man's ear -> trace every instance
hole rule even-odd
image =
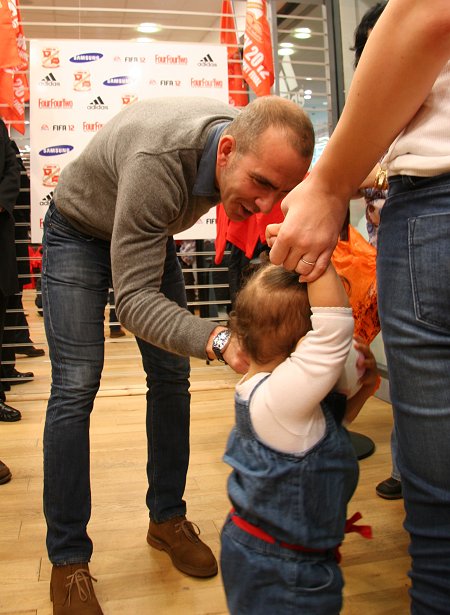
[[[217,151],[217,166],[221,167],[225,167],[229,162],[230,157],[236,150],[236,142],[234,137],[230,135],[225,135],[220,138]]]

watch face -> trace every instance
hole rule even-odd
[[[219,350],[222,350],[228,342],[230,335],[229,331],[220,331],[215,337],[213,341],[213,345]]]

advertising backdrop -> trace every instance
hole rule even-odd
[[[163,96],[206,96],[228,102],[227,50],[225,46],[205,44],[139,43],[121,41],[37,40],[30,43],[30,141],[31,209],[32,243],[41,243],[42,223],[62,170],[72,160],[77,157],[90,139],[106,122],[124,108],[138,100]],[[176,237],[186,239],[214,239],[216,235],[214,208],[189,230]]]

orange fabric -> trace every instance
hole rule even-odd
[[[29,88],[27,78],[25,74],[15,73],[13,77],[13,104],[6,108],[2,108],[1,113],[2,117],[6,123],[10,123],[16,130],[22,134],[25,134],[25,125],[24,121],[25,117],[25,101],[29,99]]]
[[[355,322],[355,334],[361,337],[369,345],[380,331],[380,325],[377,306],[376,263],[376,248],[370,245],[354,227],[349,225],[348,241],[339,240],[332,257],[332,261],[338,273],[347,280],[349,300],[353,311]]]
[[[243,59],[243,74],[245,79],[257,96],[269,95],[271,87],[274,82],[274,74],[271,37],[270,28],[267,18],[267,11],[266,0],[247,0],[246,24],[245,29]]]
[[[228,241],[243,251],[248,259],[252,258],[256,246],[259,239],[262,243],[266,243],[265,235],[265,231],[268,224],[283,222],[284,217],[281,210],[281,200],[273,206],[272,212],[265,214],[259,213],[254,215],[242,222],[236,222],[229,220],[221,203],[216,208],[217,215],[216,220],[217,225],[215,249],[216,253],[215,258],[215,264],[219,265],[222,261],[227,241]]]
[[[25,102],[29,99],[29,90],[27,78],[25,72],[28,67],[28,56],[25,39],[21,22],[18,0],[0,0],[0,66],[3,70],[0,70],[0,102],[7,107],[1,109],[3,119],[21,133],[25,134],[24,115]]]
[[[222,44],[228,45],[228,73],[229,101],[230,105],[243,107],[248,104],[248,96],[242,72],[239,49],[237,40],[234,14],[231,0],[222,0],[221,34],[220,39]]]
[[[225,250],[227,240],[226,236],[229,220],[225,212],[223,205],[221,203],[216,206],[216,228],[215,251],[215,264],[218,265],[222,262]]]
[[[9,106],[7,107],[12,107],[14,103],[14,74],[12,70],[8,69],[2,70],[0,68],[0,102]],[[3,109],[0,109],[0,114],[3,114]]]
[[[17,37],[15,28],[13,24],[13,18],[8,0],[0,0],[0,68],[12,68],[20,65],[21,61],[17,44]]]

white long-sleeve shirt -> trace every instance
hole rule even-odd
[[[271,447],[286,452],[299,454],[308,450],[322,438],[325,432],[325,420],[320,403],[336,385],[344,369],[352,344],[354,324],[351,308],[337,308],[313,307],[311,319],[312,328],[297,345],[295,351],[272,372],[261,372],[248,379],[244,376],[236,387],[236,391],[243,400],[248,400],[256,385],[265,377],[269,376],[258,388],[252,398],[250,406],[250,414],[254,430],[262,441]],[[356,372],[356,365],[354,360],[352,365],[348,370]]]

